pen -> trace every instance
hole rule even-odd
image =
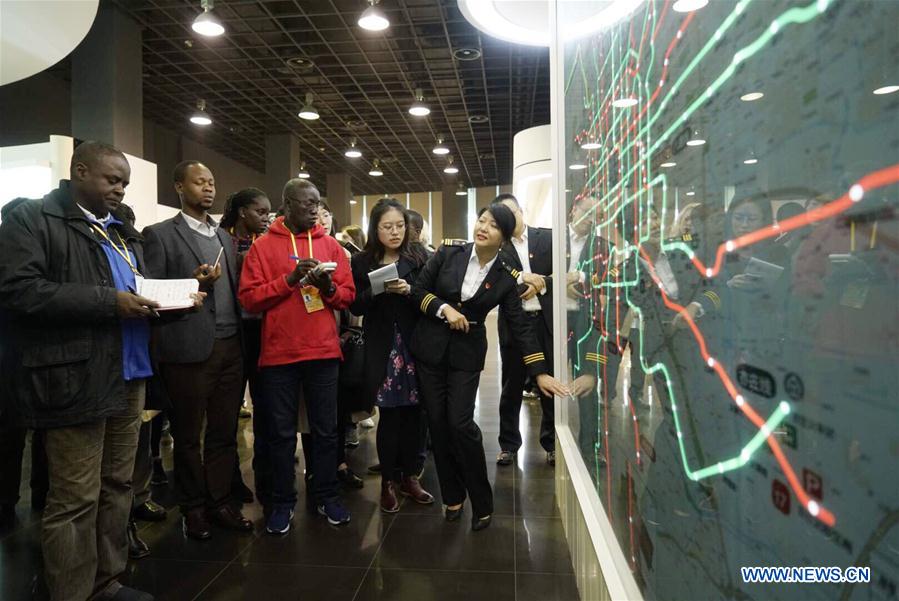
[[[224,250],[224,247],[222,247],[219,252],[217,256],[216,260],[213,266],[213,271],[218,267],[220,259]]]

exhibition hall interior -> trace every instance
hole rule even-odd
[[[891,601],[899,594],[899,0],[0,0],[0,600],[691,601]]]

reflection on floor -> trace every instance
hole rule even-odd
[[[154,499],[170,509],[167,521],[157,524],[141,523],[141,536],[151,547],[150,557],[129,564],[123,582],[156,595],[157,600],[228,599],[328,601],[377,599],[395,601],[457,600],[522,601],[572,601],[578,599],[571,563],[554,496],[553,474],[537,441],[540,415],[539,404],[524,402],[521,425],[525,441],[516,465],[500,468],[493,463],[498,449],[498,361],[491,351],[479,395],[478,420],[484,434],[488,471],[494,484],[496,513],[491,527],[482,532],[471,533],[469,505],[461,522],[447,523],[442,517],[440,505],[420,506],[405,500],[399,513],[389,516],[378,511],[379,477],[365,474],[367,466],[376,462],[374,430],[360,430],[360,446],[349,453],[350,466],[366,479],[363,490],[344,490],[343,497],[353,516],[349,526],[331,528],[323,518],[310,516],[303,511],[302,459],[298,467],[300,498],[290,535],[279,539],[262,533],[261,507],[256,503],[244,506],[245,514],[256,523],[256,533],[241,535],[216,529],[211,541],[201,542],[185,540],[169,486],[154,487]],[[31,581],[40,564],[39,513],[30,510],[26,472],[16,529],[0,533],[0,600],[28,600]],[[239,435],[241,465],[247,485],[253,484],[250,420],[242,420]],[[437,495],[438,487],[432,460],[428,463],[422,484]],[[171,442],[167,437],[166,466],[171,469]]]

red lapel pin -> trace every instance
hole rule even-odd
[[[489,282],[487,283],[485,283],[485,289],[490,289],[491,285]]]

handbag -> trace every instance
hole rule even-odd
[[[340,336],[343,357],[343,361],[340,365],[338,379],[338,402],[342,407],[346,407],[350,412],[371,410],[371,401],[365,398],[365,344],[363,330],[358,327],[343,327]]]

